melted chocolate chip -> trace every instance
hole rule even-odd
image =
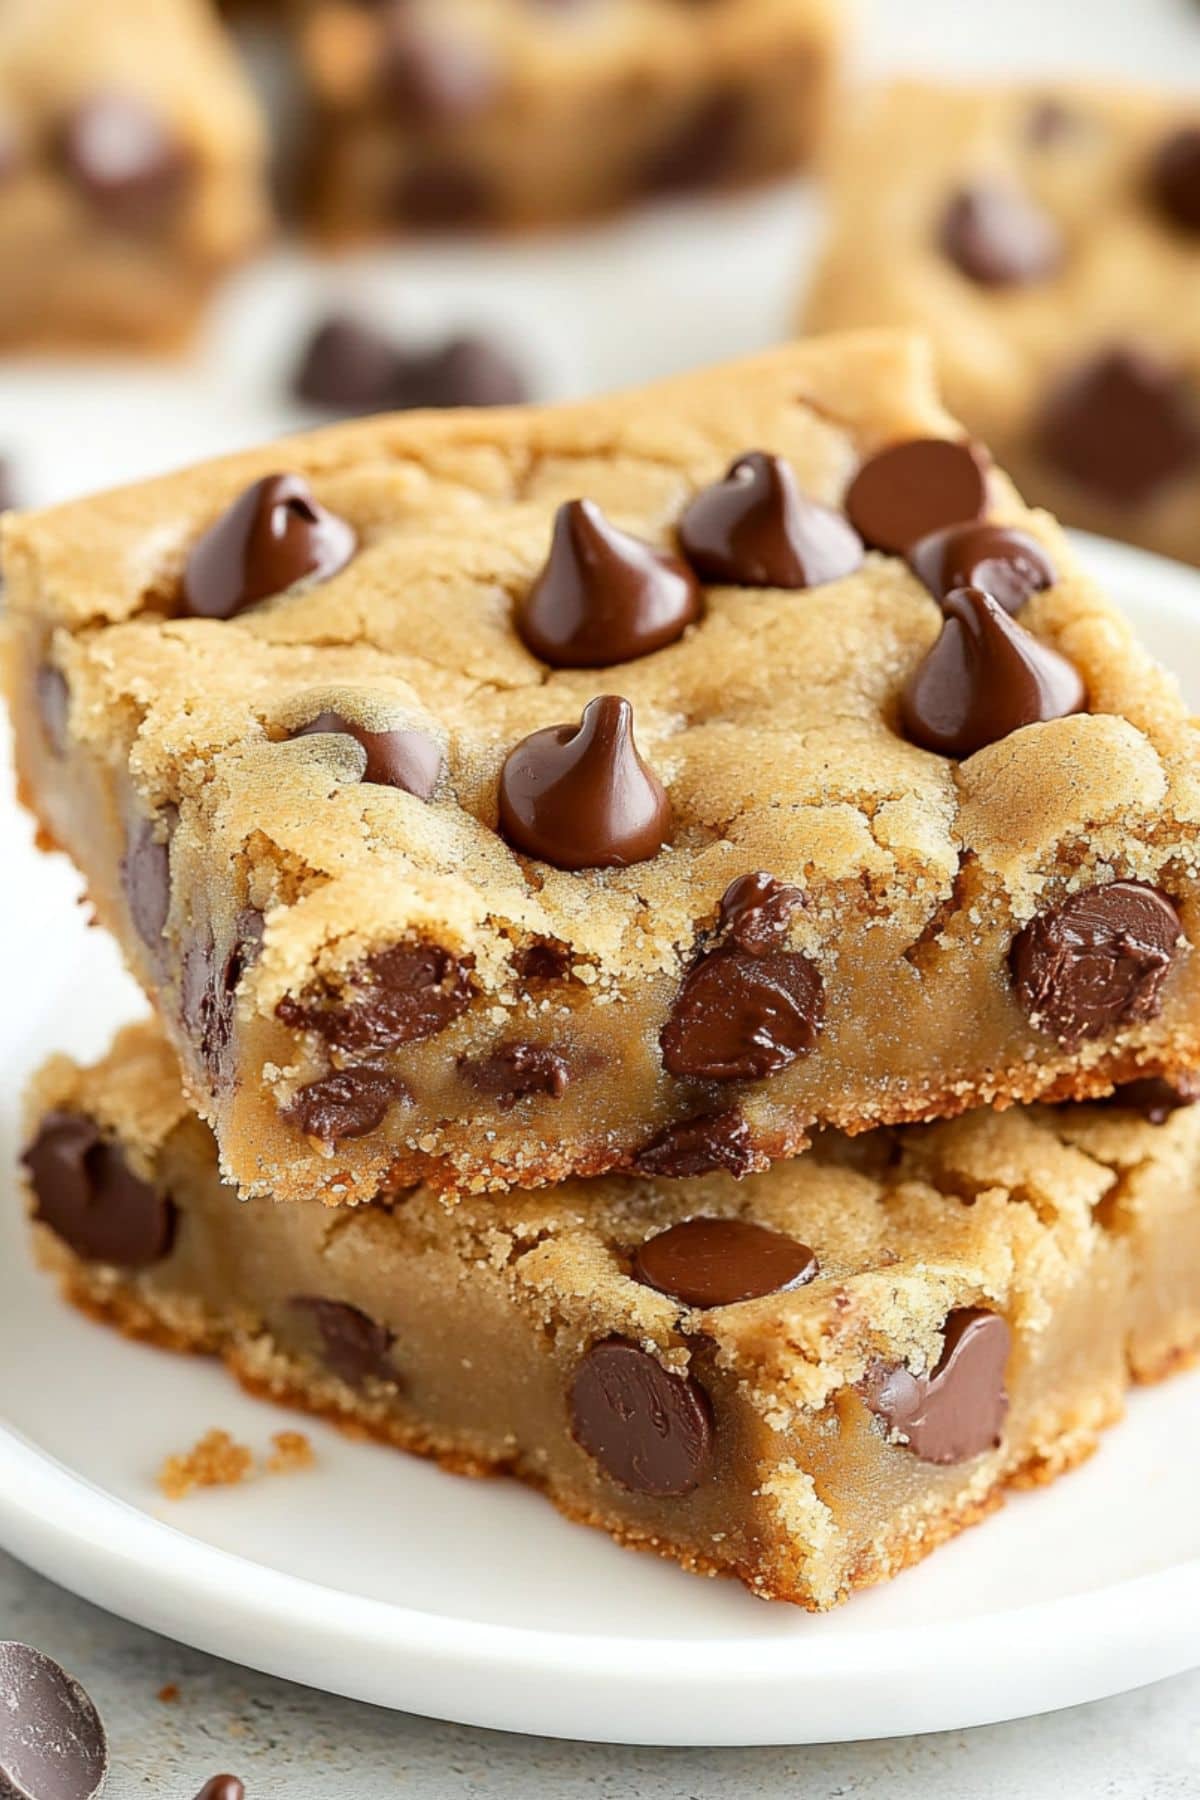
[[[1026,726],[1067,716],[1083,709],[1086,697],[1083,682],[1073,665],[1018,624],[989,595],[977,588],[964,588],[949,595],[944,603],[945,620],[938,639],[914,672],[902,695],[904,731],[912,743],[945,756],[966,757]]]
[[[1163,984],[1183,945],[1179,915],[1166,895],[1144,883],[1119,881],[1072,895],[1054,909],[1031,920],[1014,939],[1010,954],[1010,970],[1017,1001],[1033,1024],[1052,1035],[1067,1048],[1157,1016],[1161,1009]]]
[[[902,441],[878,453],[862,465],[847,491],[844,504],[849,518],[866,543],[878,549],[902,555],[911,544],[937,530],[980,518],[988,504],[988,460],[981,446],[965,442],[929,438]]]
[[[637,1153],[633,1165],[638,1174],[657,1178],[680,1179],[722,1171],[739,1180],[755,1168],[756,1160],[747,1123],[739,1111],[732,1109],[718,1114],[698,1116],[666,1128]]]
[[[497,214],[497,197],[487,176],[478,169],[446,159],[422,161],[404,171],[396,188],[395,207],[400,220],[417,229],[434,230],[485,224]]]
[[[1151,189],[1153,197],[1163,216],[1172,226],[1191,236],[1200,235],[1200,126],[1190,126],[1176,131],[1163,142],[1154,159],[1151,170]]]
[[[719,183],[737,173],[753,112],[749,95],[742,87],[730,84],[703,95],[681,119],[674,122],[661,142],[642,160],[633,177],[635,190],[654,195],[683,193]]]
[[[400,1078],[383,1069],[368,1064],[351,1066],[335,1071],[300,1088],[284,1110],[284,1116],[304,1133],[327,1144],[367,1135],[378,1127],[394,1103],[411,1104],[411,1091]]]
[[[423,127],[460,123],[486,109],[500,92],[500,69],[483,40],[429,29],[408,14],[403,5],[389,8],[378,64],[381,93],[397,116],[406,122]]]
[[[534,732],[511,752],[502,769],[499,790],[499,830],[515,849],[564,870],[622,867],[650,859],[659,853],[671,829],[671,805],[661,783],[639,754],[634,738],[630,703],[616,696],[603,696],[588,702],[578,726],[566,724]]]
[[[824,1014],[823,982],[815,966],[802,954],[777,950],[748,953],[730,942],[701,957],[686,976],[660,1038],[664,1063],[670,1073],[679,1077],[725,1081],[759,1080],[779,1072],[815,1049]]]
[[[237,991],[243,975],[256,958],[263,935],[263,915],[248,907],[237,918],[234,938],[223,957],[219,957],[211,927],[201,927],[185,942],[180,979],[180,1010],[183,1023],[211,1085],[218,1090],[228,1085],[233,1075],[233,1042]]]
[[[103,1788],[108,1770],[108,1750],[105,1730],[95,1706],[80,1684],[42,1651],[17,1641],[0,1642],[0,1794],[7,1800],[95,1800]]]
[[[160,951],[170,903],[170,874],[169,857],[170,835],[177,817],[176,808],[168,807],[155,816],[138,815],[131,824],[125,853],[121,863],[121,879],[132,919],[142,941],[155,952]]]
[[[430,943],[400,944],[371,956],[356,974],[354,992],[337,996],[316,992],[301,998],[285,995],[276,1008],[278,1018],[292,1029],[313,1031],[336,1049],[351,1054],[376,1054],[439,1034],[467,1008],[472,993],[467,966],[442,947]]]
[[[1139,348],[1119,346],[1100,352],[1070,374],[1047,399],[1035,430],[1041,452],[1055,469],[1099,497],[1130,508],[1150,502],[1159,491],[1200,466],[1200,396],[1182,374]]]
[[[1009,1405],[1004,1379],[1011,1345],[1011,1330],[1002,1316],[976,1307],[953,1310],[945,1321],[943,1350],[934,1370],[914,1376],[903,1364],[889,1367],[876,1364],[863,1383],[864,1400],[919,1460],[940,1465],[958,1464],[999,1446]]]
[[[1137,1112],[1150,1124],[1161,1125],[1175,1112],[1191,1106],[1200,1100],[1200,1075],[1188,1073],[1169,1079],[1162,1077],[1143,1077],[1118,1085],[1105,1103],[1115,1108]]]
[[[517,611],[517,630],[530,651],[553,667],[602,668],[648,655],[677,640],[700,615],[700,589],[690,569],[677,557],[613,527],[593,501],[576,499],[557,509],[549,557]]]
[[[1062,255],[1062,240],[1056,222],[1029,198],[1004,185],[977,184],[956,193],[945,210],[940,225],[940,243],[945,256],[971,281],[981,286],[998,287],[1025,285],[1048,277],[1058,269]]]
[[[351,526],[316,502],[305,479],[293,474],[277,474],[263,478],[249,487],[193,546],[185,567],[182,592],[184,609],[189,615],[226,620],[247,608],[290,589],[301,581],[312,583],[330,579],[353,558],[358,542]]]
[[[684,512],[679,527],[680,542],[691,564],[707,582],[800,590],[835,581],[853,572],[862,564],[863,543],[842,515],[801,495],[790,466],[781,458],[753,450],[735,459],[723,480],[699,492]]]
[[[546,1046],[527,1042],[513,1042],[477,1060],[462,1059],[460,1066],[465,1076],[483,1093],[494,1097],[500,1111],[509,1111],[519,1100],[536,1095],[558,1100],[565,1093],[569,1080],[569,1069],[565,1060]]]
[[[694,1378],[675,1374],[635,1344],[614,1337],[594,1345],[577,1368],[570,1394],[572,1432],[577,1442],[613,1479],[631,1491],[662,1498],[683,1496],[698,1487],[709,1471],[713,1449],[712,1409],[707,1394]]]
[[[918,540],[906,551],[908,564],[938,602],[944,602],[954,590],[977,587],[987,593],[1009,614],[1016,614],[1034,594],[1053,586],[1057,574],[1044,549],[1028,534],[1010,526],[981,522],[947,527]]]
[[[68,685],[61,671],[48,664],[42,664],[37,670],[35,678],[35,692],[39,715],[46,740],[55,755],[63,756],[67,745],[70,698]]]
[[[77,1114],[52,1111],[43,1118],[37,1135],[23,1155],[35,1197],[34,1217],[49,1226],[81,1259],[128,1269],[149,1267],[170,1255],[178,1216],[173,1202],[131,1172],[119,1148],[105,1139],[93,1119]]]
[[[160,118],[140,97],[109,91],[84,100],[65,121],[59,139],[60,156],[66,172],[86,201],[109,225],[138,232],[158,229],[176,210],[189,180],[189,160],[184,150],[170,134]]]
[[[514,966],[519,977],[524,981],[558,981],[566,977],[570,971],[571,961],[570,954],[565,946],[547,942],[528,945],[514,955]]]
[[[799,888],[781,882],[765,872],[755,872],[738,877],[727,887],[720,902],[718,930],[721,937],[749,954],[759,954],[779,946],[785,938],[793,913],[803,905],[803,894]]]
[[[318,1296],[293,1297],[291,1305],[309,1316],[316,1325],[320,1340],[323,1361],[332,1373],[352,1387],[361,1388],[371,1379],[395,1383],[398,1377],[389,1355],[396,1338],[391,1331],[354,1306]]]
[[[326,710],[290,734],[292,738],[323,734],[346,734],[359,744],[367,754],[363,780],[368,783],[399,788],[422,800],[429,800],[435,791],[444,766],[442,747],[426,733],[408,729],[372,731],[336,711]]]
[[[208,1779],[194,1800],[245,1800],[245,1788],[240,1779],[230,1774],[218,1774]]]
[[[633,1273],[636,1280],[691,1307],[706,1309],[726,1306],[806,1284],[818,1274],[817,1258],[808,1247],[785,1235],[746,1219],[697,1217],[680,1223],[643,1242],[634,1256]]]

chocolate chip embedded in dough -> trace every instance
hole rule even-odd
[[[805,1285],[818,1274],[818,1261],[810,1249],[789,1236],[747,1219],[699,1217],[678,1223],[648,1239],[638,1248],[633,1261],[633,1275],[640,1282],[691,1307],[706,1309],[726,1306]]]
[[[1186,1073],[1173,1077],[1143,1077],[1119,1084],[1104,1104],[1116,1108],[1137,1112],[1150,1124],[1161,1125],[1175,1112],[1190,1107],[1200,1100],[1200,1074]]]
[[[556,1100],[562,1097],[569,1083],[569,1069],[566,1060],[547,1046],[529,1042],[514,1042],[502,1046],[480,1058],[459,1060],[463,1075],[482,1093],[493,1097],[500,1111],[510,1111],[519,1100],[534,1096],[539,1096]]]
[[[724,940],[751,954],[758,954],[779,946],[785,938],[792,915],[804,903],[802,891],[797,887],[782,882],[766,872],[758,871],[739,876],[727,887],[720,902],[718,930]]]
[[[578,1366],[569,1395],[573,1437],[616,1482],[635,1492],[662,1498],[681,1497],[699,1486],[710,1469],[714,1444],[712,1408],[705,1390],[694,1378],[669,1372],[654,1356],[632,1343],[614,1337],[594,1345]]]
[[[739,1180],[759,1165],[746,1121],[738,1110],[730,1109],[720,1113],[700,1115],[667,1127],[634,1156],[633,1167],[637,1173],[654,1178],[681,1179],[722,1171]]]
[[[1068,373],[1049,393],[1034,427],[1039,452],[1054,469],[1102,500],[1129,508],[1150,504],[1160,492],[1200,468],[1200,390],[1186,374],[1141,347],[1118,345],[1100,351]]]
[[[315,989],[300,996],[284,996],[275,1010],[281,1021],[293,1029],[313,1031],[338,1050],[351,1054],[372,1055],[431,1037],[446,1029],[468,1007],[472,992],[468,965],[439,945],[419,942],[392,946],[371,956],[354,975],[348,990],[334,994]]]
[[[95,1120],[81,1114],[57,1111],[46,1114],[23,1158],[35,1196],[34,1217],[48,1226],[82,1259],[126,1269],[146,1268],[168,1257],[174,1244],[178,1211],[170,1198],[132,1172],[119,1146],[105,1138]]]
[[[977,285],[996,288],[1026,285],[1047,278],[1060,268],[1063,246],[1057,221],[1027,196],[1010,187],[993,183],[978,183],[959,190],[949,202],[940,220],[939,241],[944,254],[962,274]]]
[[[393,1104],[411,1105],[412,1095],[406,1083],[388,1071],[369,1064],[345,1067],[319,1078],[298,1089],[284,1110],[284,1116],[306,1134],[330,1144],[367,1135],[378,1127]]]
[[[1056,907],[1032,919],[1014,939],[1009,960],[1015,998],[1031,1022],[1068,1047],[1156,1017],[1162,1008],[1164,982],[1184,948],[1180,916],[1166,895],[1145,883],[1121,881],[1075,893]]]
[[[952,526],[932,533],[911,545],[906,553],[909,566],[939,603],[958,589],[970,587],[985,590],[1007,613],[1016,614],[1034,594],[1051,587],[1058,577],[1044,548],[1030,535],[1014,527],[982,521]]]
[[[737,457],[722,480],[700,491],[688,505],[679,523],[680,546],[699,575],[708,582],[799,590],[833,582],[851,574],[862,564],[863,544],[856,531],[841,514],[802,495],[789,464],[779,457],[753,450]]]
[[[129,828],[125,853],[121,862],[121,880],[135,928],[146,946],[155,952],[160,951],[170,903],[170,836],[178,816],[175,807],[164,807],[155,815],[137,814]]]
[[[352,1387],[361,1388],[371,1379],[395,1383],[399,1377],[389,1355],[396,1338],[390,1330],[353,1305],[319,1296],[298,1295],[289,1304],[314,1320],[320,1340],[323,1360],[332,1373]]]
[[[440,744],[427,733],[410,729],[370,730],[335,710],[324,710],[291,733],[292,738],[321,734],[349,735],[364,749],[366,758],[363,780],[368,783],[398,788],[426,801],[433,797],[446,760]]]
[[[900,555],[919,539],[938,529],[980,518],[988,506],[988,457],[980,445],[947,439],[925,438],[901,441],[875,454],[861,466],[845,495],[845,509],[852,523],[867,545]]]
[[[1001,1442],[1008,1406],[1005,1377],[1012,1337],[1008,1323],[997,1313],[975,1307],[953,1310],[945,1321],[943,1350],[934,1370],[915,1376],[903,1365],[878,1365],[868,1373],[862,1392],[867,1405],[919,1460],[941,1465],[956,1465],[996,1448]]]
[[[824,1020],[823,979],[813,963],[801,953],[776,950],[750,954],[730,943],[701,956],[685,977],[660,1039],[664,1063],[669,1072],[680,1077],[721,1081],[759,1080],[779,1072],[815,1048]]]
[[[193,546],[185,566],[182,588],[184,610],[191,616],[225,620],[298,584],[327,581],[351,560],[358,545],[353,527],[318,503],[307,482],[299,475],[283,473],[264,477],[246,489]]]

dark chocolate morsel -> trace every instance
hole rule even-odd
[[[752,955],[776,948],[784,941],[793,912],[803,905],[803,894],[799,888],[781,882],[761,870],[738,877],[727,887],[720,902],[718,930],[723,940]]]
[[[350,990],[336,995],[314,990],[301,997],[284,996],[276,1008],[278,1018],[292,1029],[313,1031],[338,1050],[351,1054],[372,1055],[431,1037],[446,1029],[468,1006],[472,992],[467,965],[436,944],[399,944],[371,956],[353,976]]]
[[[1151,192],[1164,218],[1177,229],[1191,236],[1200,236],[1200,124],[1178,129],[1163,142],[1154,159],[1151,170]]]
[[[238,1777],[228,1774],[218,1774],[208,1779],[194,1800],[245,1800],[245,1786]]]
[[[23,1155],[35,1198],[34,1217],[52,1229],[81,1259],[127,1269],[146,1268],[168,1257],[173,1245],[178,1214],[172,1200],[132,1173],[119,1147],[105,1138],[94,1120],[81,1114],[56,1111],[44,1115],[36,1136]]]
[[[633,178],[633,189],[652,195],[684,193],[723,182],[737,172],[753,113],[749,95],[742,87],[729,83],[704,94],[682,117],[672,122],[665,136],[642,158]]]
[[[571,965],[571,955],[566,946],[548,942],[534,942],[514,954],[514,966],[522,981],[559,981],[569,976]]]
[[[142,941],[155,952],[160,950],[170,904],[170,837],[177,815],[175,807],[166,807],[154,816],[139,814],[132,820],[121,865],[121,879],[132,919]]]
[[[317,1296],[300,1295],[293,1298],[290,1305],[309,1316],[316,1325],[320,1340],[323,1360],[332,1373],[352,1387],[361,1388],[370,1379],[396,1383],[397,1373],[390,1359],[391,1348],[395,1341],[394,1333],[353,1305]]]
[[[705,1390],[694,1378],[669,1372],[654,1356],[632,1343],[614,1337],[594,1345],[577,1367],[570,1394],[571,1429],[577,1442],[613,1479],[631,1491],[662,1498],[683,1496],[698,1487],[709,1471],[713,1450],[712,1408]]]
[[[952,1311],[945,1321],[943,1350],[934,1370],[915,1376],[903,1365],[876,1365],[866,1376],[862,1391],[867,1405],[919,1460],[944,1466],[962,1463],[999,1446],[1009,1405],[1004,1379],[1013,1335],[1005,1319],[996,1313],[973,1307]]]
[[[411,1104],[411,1092],[406,1083],[386,1070],[368,1064],[350,1066],[332,1072],[300,1088],[284,1110],[284,1116],[306,1134],[330,1144],[367,1135],[378,1127],[394,1103]]]
[[[245,971],[255,961],[262,941],[264,923],[261,913],[249,906],[238,915],[232,940],[221,958],[210,926],[197,926],[192,936],[184,943],[180,976],[180,1015],[206,1076],[214,1088],[225,1088],[233,1077],[232,1057],[237,991]]]
[[[527,379],[501,345],[479,335],[461,335],[430,350],[403,357],[387,404],[399,410],[422,408],[436,409],[509,406],[529,399]]]
[[[47,742],[55,755],[64,755],[67,743],[70,698],[68,684],[60,670],[50,664],[42,664],[37,670],[35,678],[35,691],[39,715]]]
[[[1052,467],[1101,499],[1130,508],[1149,503],[1161,490],[1200,467],[1200,391],[1183,373],[1141,348],[1118,345],[1099,352],[1070,373],[1047,397],[1035,427],[1038,449]]]
[[[988,459],[981,446],[957,440],[925,438],[901,441],[875,454],[859,468],[847,491],[844,505],[851,522],[867,544],[881,550],[902,555],[912,543],[938,529],[978,519],[988,505]]]
[[[517,610],[516,624],[520,635],[531,652],[553,667],[601,668],[643,657],[677,640],[700,613],[700,590],[692,571],[677,557],[613,527],[592,501],[571,500],[557,510],[549,556]]]
[[[803,954],[778,950],[747,952],[731,942],[700,956],[686,976],[660,1038],[664,1065],[676,1077],[722,1081],[759,1080],[780,1072],[815,1048],[824,1018],[823,980],[814,964]]]
[[[1141,1077],[1118,1085],[1105,1103],[1115,1108],[1137,1112],[1151,1125],[1162,1125],[1174,1112],[1190,1107],[1200,1100],[1200,1074],[1184,1073],[1169,1079],[1164,1077]]]
[[[942,216],[939,233],[941,248],[949,260],[972,282],[986,287],[1006,287],[1029,284],[1047,277],[1057,271],[1062,257],[1062,238],[1055,220],[1028,197],[1005,185],[981,183],[961,189],[954,195]]]
[[[109,225],[134,232],[154,230],[166,223],[179,205],[190,177],[190,160],[184,148],[172,136],[155,110],[138,96],[110,90],[84,99],[64,121],[59,137],[59,153],[66,174],[94,212]]]
[[[1010,953],[1010,971],[1016,999],[1031,1022],[1068,1048],[1159,1015],[1165,979],[1183,947],[1181,919],[1171,901],[1157,889],[1140,882],[1118,881],[1071,895],[1057,907],[1032,919],[1015,938]]]
[[[643,1242],[633,1258],[633,1275],[640,1282],[691,1307],[704,1309],[721,1307],[804,1285],[818,1274],[817,1258],[809,1248],[790,1237],[752,1221],[738,1218],[695,1217],[670,1227]]]
[[[735,459],[722,480],[700,491],[688,505],[679,523],[679,537],[686,556],[699,575],[708,582],[801,590],[832,582],[853,573],[862,564],[863,544],[856,531],[841,514],[802,495],[789,464],[779,457],[752,450]]]
[[[290,473],[266,476],[249,487],[194,544],[185,566],[182,588],[184,609],[189,615],[224,620],[301,582],[327,581],[352,559],[358,542],[351,526],[317,502],[304,478]]]
[[[963,588],[981,588],[1009,614],[1016,614],[1034,594],[1053,586],[1057,573],[1040,543],[1016,527],[980,521],[948,527],[921,538],[908,548],[906,561],[937,601],[944,602],[953,591]]]
[[[639,1151],[633,1159],[633,1167],[638,1174],[654,1178],[681,1179],[722,1171],[739,1180],[755,1168],[757,1161],[745,1119],[735,1108],[720,1113],[700,1115],[667,1127]]]
[[[300,401],[346,415],[382,411],[389,407],[402,360],[398,347],[368,321],[348,313],[334,313],[322,321],[311,334],[292,378],[292,391]]]
[[[399,788],[422,800],[429,800],[435,791],[444,766],[444,756],[441,746],[425,732],[409,729],[371,731],[336,711],[326,710],[290,734],[294,738],[322,734],[342,734],[352,737],[367,753],[363,780],[368,783]]]
[[[980,588],[965,588],[950,594],[942,606],[946,616],[939,637],[913,673],[901,697],[904,732],[913,743],[944,756],[966,757],[1026,726],[1081,712],[1087,700],[1084,685],[1074,665],[1025,629]]]
[[[502,768],[499,787],[499,830],[517,851],[569,870],[628,866],[656,856],[671,830],[671,805],[661,783],[639,754],[633,735],[632,708],[627,700],[609,695],[589,701],[578,725],[568,724],[538,730],[515,747]]]
[[[478,1059],[461,1059],[459,1065],[467,1079],[482,1093],[494,1097],[500,1111],[509,1111],[519,1100],[536,1095],[558,1100],[565,1093],[569,1080],[569,1070],[565,1059],[547,1046],[528,1042],[512,1042]]]
[[[95,1800],[103,1788],[108,1770],[108,1748],[104,1727],[95,1706],[80,1684],[44,1652],[18,1641],[0,1642],[0,1795],[5,1800]]]

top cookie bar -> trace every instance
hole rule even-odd
[[[632,394],[553,409],[387,418],[338,427],[7,524],[11,690],[21,782],[48,835],[72,853],[179,1048],[195,1102],[215,1126],[228,1174],[247,1192],[353,1201],[420,1178],[446,1190],[544,1184],[572,1173],[746,1171],[801,1148],[816,1123],[857,1130],[996,1102],[1095,1095],[1140,1074],[1179,1072],[1200,1059],[1200,992],[1194,956],[1200,828],[1197,733],[1175,689],[1085,574],[1051,519],[1025,511],[1008,481],[938,404],[925,346],[903,335],[866,334],[799,345]]]

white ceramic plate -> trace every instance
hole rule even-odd
[[[827,1741],[964,1726],[1042,1711],[1105,1695],[1200,1664],[1200,1434],[1194,1429],[1200,1377],[1187,1377],[1134,1397],[1129,1415],[1090,1464],[1044,1493],[1016,1497],[997,1518],[942,1550],[923,1567],[821,1619],[754,1601],[733,1583],[702,1581],[560,1520],[542,1500],[510,1483],[461,1481],[415,1460],[311,1424],[317,1468],[166,1504],[153,1483],[161,1458],[218,1424],[259,1448],[292,1416],[246,1397],[216,1367],[135,1346],[66,1309],[30,1268],[10,1184],[16,1098],[26,1072],[53,1046],[94,1055],[117,1019],[140,1005],[106,940],[86,931],[67,864],[32,852],[29,826],[8,800],[0,803],[0,866],[4,871],[4,1005],[0,1017],[4,1134],[0,1215],[0,1543],[50,1576],[116,1612],[198,1647],[295,1680],[394,1707],[502,1729],[627,1742],[713,1744]],[[1200,698],[1200,574],[1092,540],[1087,554],[1158,653],[1180,670],[1194,702]]]

